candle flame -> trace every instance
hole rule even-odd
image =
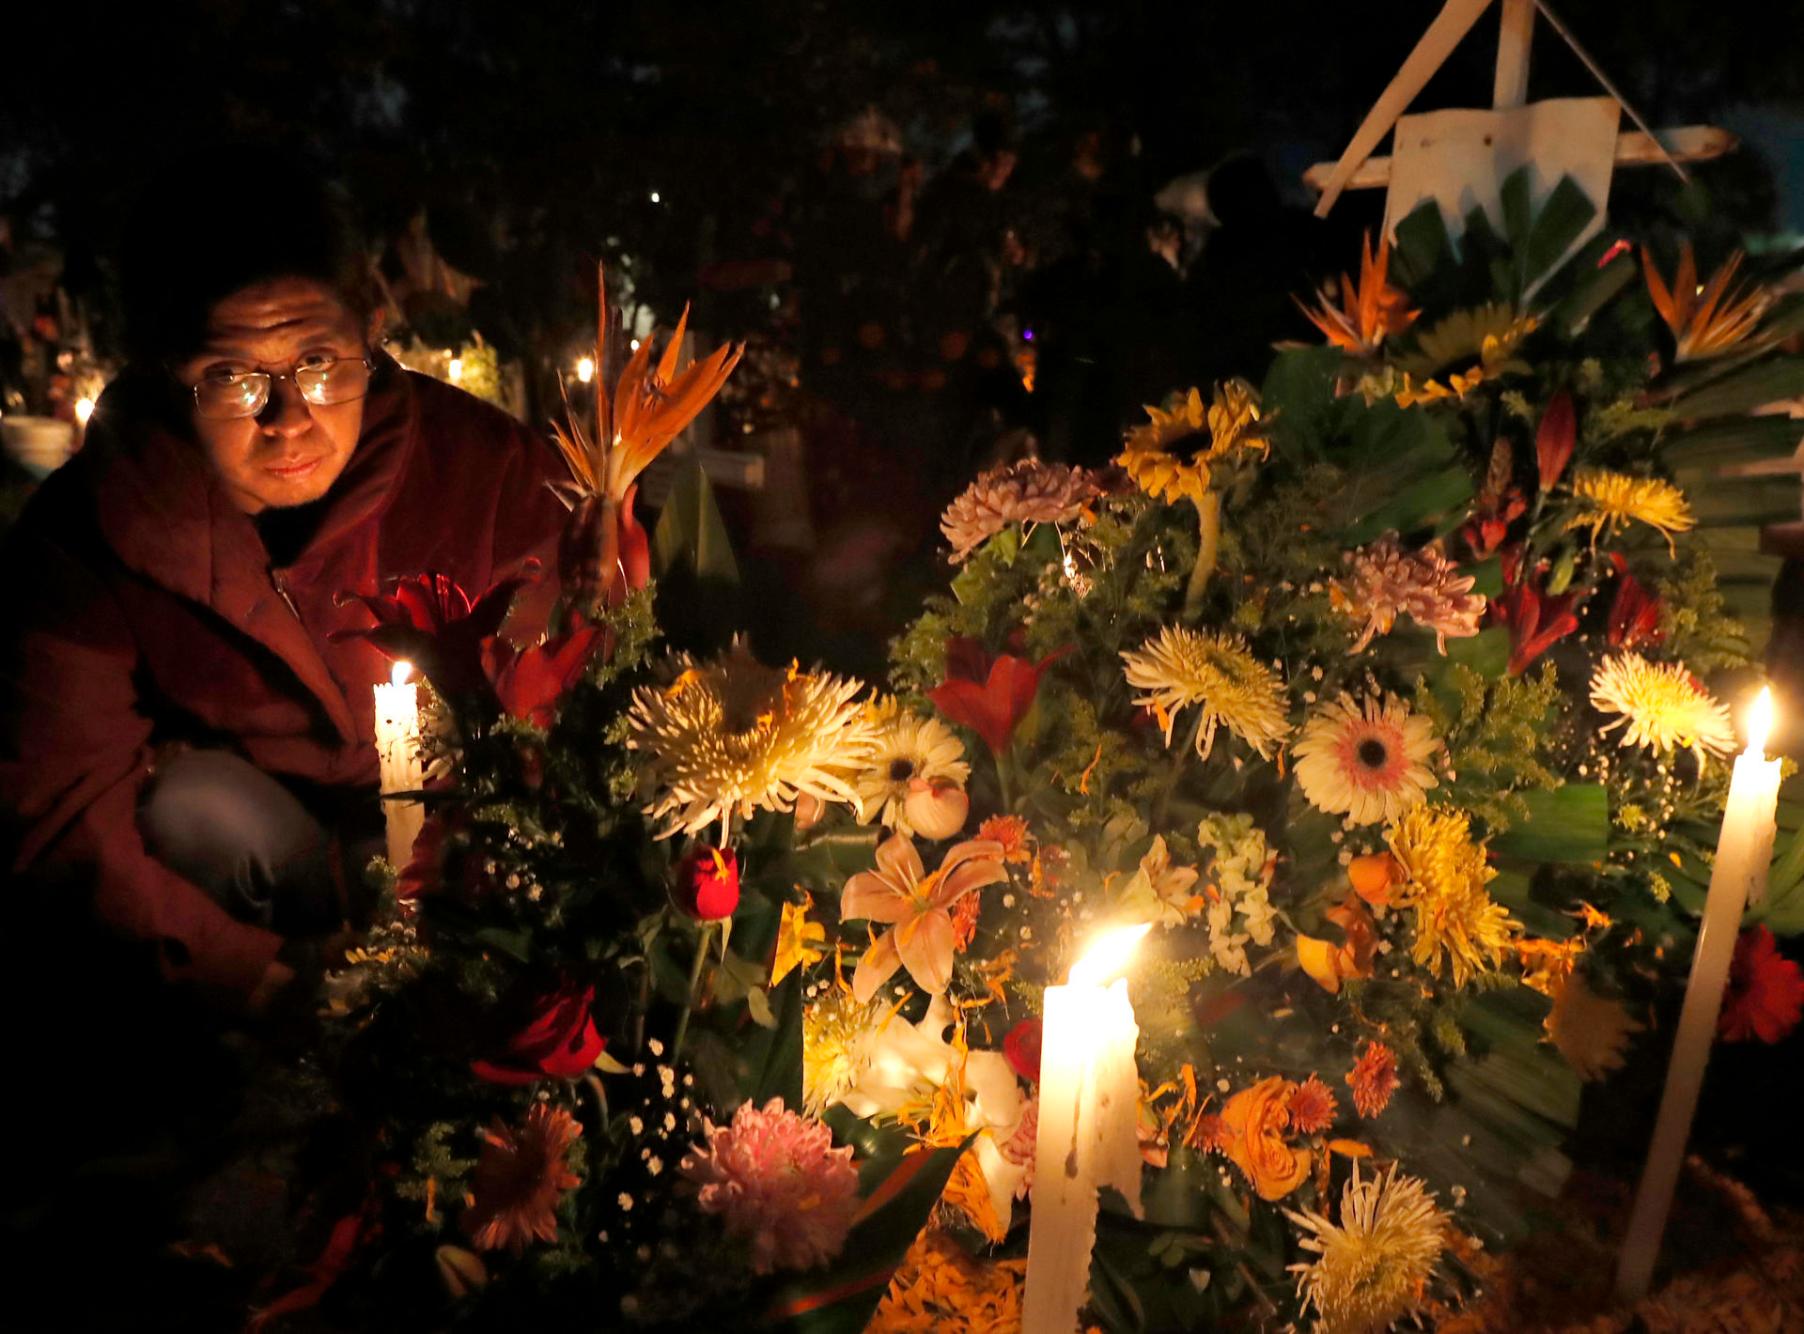
[[[590,383],[593,379],[595,372],[595,362],[592,357],[584,356],[579,359],[576,365],[576,374],[579,381],[584,384]]]
[[[1774,716],[1774,705],[1770,688],[1764,685],[1749,710],[1746,726],[1748,752],[1758,755],[1762,754],[1767,740],[1770,734]]]
[[[404,685],[409,679],[413,670],[412,664],[406,660],[396,660],[391,669],[391,684],[397,686]]]
[[[88,423],[93,414],[95,407],[95,401],[88,397],[82,397],[77,400],[74,406],[74,414],[78,423],[84,426]]]
[[[448,375],[451,383],[457,384],[461,382],[463,370],[463,360],[458,357],[452,357],[448,363]]]
[[[1102,985],[1125,972],[1140,941],[1150,929],[1150,922],[1111,928],[1095,938],[1085,952],[1070,970],[1069,982],[1078,985]]]

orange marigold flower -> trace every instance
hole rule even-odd
[[[1338,1109],[1337,1099],[1327,1084],[1313,1074],[1291,1092],[1288,1107],[1291,1126],[1301,1134],[1314,1134],[1325,1130],[1332,1124]]]
[[[1027,821],[1018,815],[1005,814],[989,817],[980,824],[976,837],[981,840],[992,841],[1002,845],[1004,862],[1027,864],[1033,859],[1030,844],[1031,837]]]
[[[1369,1040],[1345,1080],[1352,1091],[1355,1107],[1361,1116],[1369,1118],[1376,1117],[1384,1111],[1400,1083],[1395,1052],[1384,1043]]]
[[[953,951],[962,953],[970,944],[975,934],[982,907],[980,896],[974,893],[965,895],[953,907],[950,914],[953,931]]]
[[[1223,1152],[1234,1134],[1219,1114],[1205,1112],[1198,1115],[1185,1134],[1184,1141],[1186,1146],[1203,1153]]]
[[[471,1186],[472,1201],[459,1219],[463,1230],[478,1250],[507,1249],[519,1256],[532,1240],[552,1242],[558,1234],[556,1212],[564,1192],[580,1184],[580,1178],[566,1165],[566,1152],[582,1134],[581,1127],[567,1111],[536,1102],[518,1127],[508,1127],[497,1117],[483,1134],[483,1143]]]
[[[1780,954],[1772,931],[1763,924],[1742,933],[1736,944],[1727,991],[1718,1025],[1719,1036],[1728,1041],[1745,1041],[1756,1038],[1769,1044],[1778,1042],[1796,1027],[1804,1010],[1804,978],[1797,963]]]

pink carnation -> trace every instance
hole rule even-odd
[[[826,1125],[784,1109],[782,1098],[771,1099],[761,1110],[748,1102],[740,1106],[726,1127],[704,1122],[706,1143],[683,1159],[679,1171],[698,1186],[701,1209],[724,1217],[728,1233],[751,1243],[753,1271],[764,1275],[777,1268],[803,1270],[825,1263],[840,1252],[859,1205],[851,1147],[835,1148]]]

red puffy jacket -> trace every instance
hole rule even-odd
[[[329,494],[320,526],[292,566],[273,571],[256,527],[228,498],[200,449],[167,421],[168,388],[149,375],[127,371],[99,401],[84,450],[42,485],[0,547],[0,810],[4,810],[4,855],[23,880],[91,894],[91,909],[105,925],[155,951],[162,974],[230,1001],[248,998],[282,941],[268,931],[235,920],[207,894],[146,854],[135,810],[157,744],[184,739],[230,744],[267,772],[332,789],[366,789],[374,812],[373,684],[388,679],[388,663],[361,639],[334,641],[332,633],[373,623],[361,604],[338,602],[341,591],[374,591],[381,580],[435,569],[476,594],[536,556],[550,560],[565,511],[545,483],[562,472],[552,447],[505,414],[452,387],[400,369],[385,357],[371,386],[358,446]]]

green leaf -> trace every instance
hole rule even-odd
[[[662,579],[683,567],[699,580],[716,580],[737,586],[741,578],[723,519],[714,498],[711,484],[699,463],[693,463],[677,475],[659,518],[651,543],[656,574]]]
[[[1404,218],[1396,227],[1392,261],[1393,279],[1407,289],[1412,289],[1424,282],[1452,257],[1453,247],[1438,205],[1431,200],[1423,203]]]
[[[802,999],[801,976],[798,970],[771,992],[775,1022],[769,1036],[769,1044],[750,1095],[754,1102],[762,1103],[774,1097],[781,1097],[787,1107],[798,1109],[803,1106]]]
[[[1505,627],[1493,626],[1480,631],[1478,635],[1448,640],[1447,656],[1450,663],[1465,666],[1486,679],[1501,679],[1507,672],[1510,653],[1510,635]]]
[[[1589,865],[1602,861],[1607,854],[1609,833],[1608,798],[1603,785],[1568,783],[1558,788],[1518,793],[1528,813],[1513,824],[1512,828],[1492,841],[1490,848],[1500,856],[1536,863],[1550,862]]]
[[[1670,405],[1680,417],[1693,419],[1726,416],[1748,412],[1780,401],[1804,396],[1804,359],[1786,357],[1757,362],[1680,396]]]
[[[1461,465],[1456,465],[1422,478],[1374,509],[1345,531],[1344,540],[1353,546],[1369,542],[1389,530],[1408,532],[1464,505],[1474,495],[1473,479],[1468,469]]]
[[[484,927],[473,932],[471,939],[477,944],[504,954],[522,963],[531,962],[530,934],[525,928],[511,930],[498,927]]]
[[[869,1322],[895,1270],[925,1224],[968,1142],[903,1157],[865,1197],[882,1201],[853,1227],[837,1262],[784,1286],[764,1322],[807,1334],[859,1334]]]
[[[1526,285],[1531,285],[1555,267],[1597,214],[1597,206],[1570,176],[1564,176],[1552,190],[1535,219],[1527,239],[1523,275]]]

